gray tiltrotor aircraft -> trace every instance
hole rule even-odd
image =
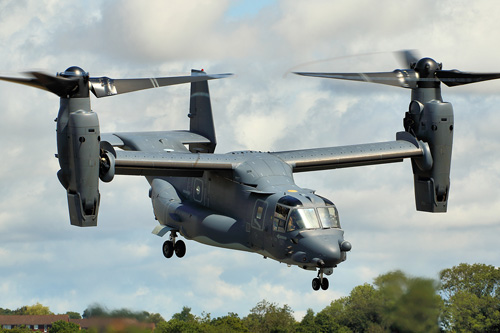
[[[57,175],[67,194],[71,224],[82,227],[96,226],[100,199],[98,187],[99,179],[108,183],[115,175],[143,175],[149,183],[154,214],[159,223],[152,233],[162,236],[168,233],[170,237],[163,245],[164,257],[184,256],[186,249],[184,241],[176,239],[179,235],[212,246],[258,253],[277,261],[319,272],[312,282],[313,290],[327,289],[329,285],[327,278],[338,264],[346,260],[346,253],[351,250],[351,244],[344,239],[344,232],[340,227],[337,209],[331,201],[295,184],[292,173],[396,162],[411,157],[417,211],[446,212],[450,183],[449,177],[453,134],[453,112],[451,104],[442,101],[440,82],[452,86],[500,78],[498,73],[480,74],[441,69],[441,65],[429,58],[418,59],[407,50],[405,56],[410,68],[384,73],[296,73],[302,75],[371,82],[408,88],[412,90],[411,103],[404,119],[404,131],[397,133],[395,141],[325,148],[273,152],[241,151],[222,154],[215,154],[216,140],[207,80],[223,78],[231,74],[207,75],[204,71],[193,70],[191,76],[147,79],[111,79],[107,77],[92,78],[79,67],[71,67],[56,76],[31,71],[29,78],[0,77],[0,79],[47,90],[60,96],[60,107],[57,119],[57,146],[60,169]],[[99,98],[138,90],[191,82],[189,118],[190,128],[184,131],[140,132],[101,134],[97,115],[90,108],[90,91]]]

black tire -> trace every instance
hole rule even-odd
[[[321,289],[323,290],[327,290],[329,287],[329,282],[327,278],[323,278],[321,284]]]
[[[184,242],[181,240],[180,240],[176,242],[174,246],[174,250],[177,257],[181,258],[185,255],[186,251],[186,247]]]
[[[166,258],[170,258],[173,256],[174,250],[174,245],[172,241],[168,240],[163,243],[162,251],[163,249],[163,254]]]
[[[312,281],[312,286],[313,290],[317,291],[318,289],[319,291],[320,287],[321,283],[319,278],[314,278]]]

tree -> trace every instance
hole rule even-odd
[[[102,317],[108,317],[109,315],[109,311],[104,307],[99,304],[93,304],[88,307],[88,308],[84,310],[83,314],[83,318]]]
[[[105,307],[99,304],[93,304],[83,311],[83,318],[99,317],[104,318],[130,318],[135,319],[140,322],[144,322],[153,323],[157,324],[165,320],[160,314],[156,313],[150,313],[146,311],[133,311],[129,309],[123,308],[110,311]],[[76,313],[72,313],[72,315],[79,315]]]
[[[318,313],[315,319],[315,323],[319,331],[324,332],[364,332],[369,331],[371,326],[379,325],[381,318],[381,314],[382,304],[375,288],[370,283],[355,287],[352,291],[349,296],[341,298],[331,302],[331,304]]]
[[[489,295],[495,297],[500,297],[500,268],[495,268],[494,266],[482,264],[475,264],[471,265],[463,263],[449,269],[445,269],[440,272],[441,288],[446,298],[449,298],[459,291],[466,292],[476,295],[477,297],[481,297]]]
[[[29,315],[53,315],[53,312],[50,311],[49,307],[43,305],[37,302],[36,304],[29,306],[27,306],[25,312],[22,314]]]
[[[316,323],[314,311],[311,308],[307,309],[307,310],[306,314],[301,321],[296,327],[296,332],[315,332],[319,331],[319,328]]]
[[[475,264],[471,265],[463,263],[446,270],[440,271],[441,289],[445,299],[445,307],[443,315],[443,325],[445,329],[458,332],[500,332],[500,269],[490,265],[480,264]]]
[[[66,313],[69,317],[71,319],[82,319],[81,315],[78,312],[68,311]]]
[[[165,319],[158,313],[151,313],[147,319],[147,322],[154,323],[156,325],[157,325],[161,322],[165,322]]]
[[[235,313],[230,313],[225,316],[216,318],[211,320],[210,325],[214,330],[214,332],[249,332],[248,328],[244,324],[241,318]]]
[[[382,320],[382,308],[383,306],[381,297],[379,295],[381,291],[377,291],[373,286],[367,284],[366,284],[353,288],[348,298],[344,299],[344,312],[340,318],[340,324],[347,327],[355,332],[365,332],[374,324],[381,324]]]
[[[74,323],[68,322],[61,320],[58,321],[54,322],[48,332],[51,333],[78,333],[80,330],[80,326]]]
[[[442,306],[441,298],[437,293],[437,282],[429,279],[407,277],[402,271],[394,271],[375,278],[374,285],[366,284],[355,287],[348,296],[336,300],[317,314],[314,320],[315,329],[322,332],[404,332],[408,331],[415,332],[427,332],[438,331],[438,320]]]
[[[402,271],[395,271],[380,276],[375,279],[374,283],[381,298],[383,307],[382,312],[382,319],[383,327],[389,328],[392,331],[403,332],[407,331],[418,332],[435,332],[439,331],[439,318],[442,308],[442,300],[438,293],[438,286],[437,282],[431,279],[407,277]]]
[[[189,332],[201,332],[200,325],[197,321],[183,321],[178,319],[172,318],[171,320],[162,322],[157,325],[155,331],[159,333],[168,333]]]
[[[265,300],[263,300],[250,310],[250,314],[244,319],[244,323],[251,332],[290,332],[294,331],[296,323],[294,318],[292,309],[286,304],[281,308],[275,303],[270,303]]]
[[[172,317],[172,319],[175,319],[184,322],[190,322],[195,321],[196,317],[192,314],[191,313],[191,308],[186,306],[185,305],[180,313],[175,313]]]

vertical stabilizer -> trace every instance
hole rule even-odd
[[[190,131],[203,136],[210,140],[210,143],[193,143],[189,145],[189,150],[192,152],[207,153],[213,153],[216,146],[216,138],[211,106],[209,90],[207,81],[191,82],[190,107],[189,113],[190,123]],[[203,71],[195,70],[193,69],[190,74],[193,76],[208,75]]]

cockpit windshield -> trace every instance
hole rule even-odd
[[[333,206],[326,206],[328,207],[323,207],[317,208],[318,214],[320,218],[323,228],[340,228],[340,226],[337,209]]]
[[[287,232],[298,230],[305,229],[317,229],[321,228],[321,227],[316,214],[314,208],[298,208],[292,210],[289,216],[287,226]]]

